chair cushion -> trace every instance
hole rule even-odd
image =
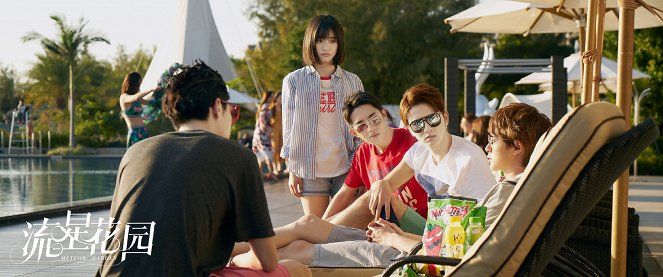
[[[535,148],[529,163],[501,213],[479,241],[468,251],[463,260],[456,268],[448,273],[463,276],[491,276],[496,275],[513,276],[521,265],[551,216],[582,169],[598,150],[613,138],[623,133],[626,127],[622,112],[617,106],[603,101],[584,105],[569,113],[540,139]]]

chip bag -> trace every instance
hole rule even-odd
[[[475,210],[474,208],[478,201],[473,199],[446,195],[441,197],[429,199],[427,220],[422,239],[424,255],[431,256],[441,256],[444,252],[445,247],[443,238],[444,230],[449,223],[450,216],[457,216],[461,217],[461,225],[466,229],[470,216],[482,216],[485,218],[486,207],[481,207]],[[409,265],[415,268],[417,272],[431,276],[442,276],[444,271],[444,267],[439,265],[426,264]]]

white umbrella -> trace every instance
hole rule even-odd
[[[565,4],[563,8],[558,11],[555,5],[560,0],[523,0],[519,1],[497,0],[487,0],[464,11],[445,19],[445,23],[450,24],[453,32],[494,33],[524,34],[535,33],[559,33],[578,32],[580,27],[584,27],[584,22],[586,15],[584,11],[587,7],[587,0],[573,0],[584,2],[584,6],[573,6]],[[636,20],[635,29],[655,27],[663,25],[654,15],[642,8],[636,10]],[[616,0],[608,0],[605,19],[605,31],[611,31],[618,30],[619,22],[616,7]]]
[[[569,83],[568,90],[575,93],[580,93],[579,86],[580,88],[581,72],[580,70],[582,62],[580,58],[580,53],[574,53],[564,59],[564,66],[567,70],[567,79]],[[618,75],[618,68],[616,62],[607,58],[603,57],[601,65],[601,78],[604,82],[605,87],[613,91],[616,91],[616,82]],[[524,77],[515,83],[518,84],[543,84],[539,87],[543,90],[550,90],[552,78],[552,72],[535,72]],[[634,69],[633,74],[633,79],[651,78],[648,74],[642,72]]]

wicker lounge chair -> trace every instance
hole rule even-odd
[[[564,118],[538,145],[523,176],[496,222],[486,231],[486,235],[460,260],[435,257],[409,256],[395,262],[382,276],[388,276],[397,268],[407,263],[416,262],[436,263],[457,266],[447,274],[461,276],[526,276],[555,275],[602,276],[608,273],[601,271],[564,244],[607,192],[613,182],[658,135],[658,129],[653,121],[649,120],[624,133],[624,121],[616,106],[606,103],[594,103],[583,106]],[[630,272],[636,276],[640,272]]]

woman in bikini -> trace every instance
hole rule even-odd
[[[148,134],[142,117],[143,105],[147,103],[145,96],[154,91],[160,89],[158,86],[147,91],[139,92],[142,79],[141,75],[136,72],[131,72],[125,76],[121,90],[122,92],[119,100],[122,113],[122,115],[128,128],[127,143],[127,148],[141,140],[147,138]]]

